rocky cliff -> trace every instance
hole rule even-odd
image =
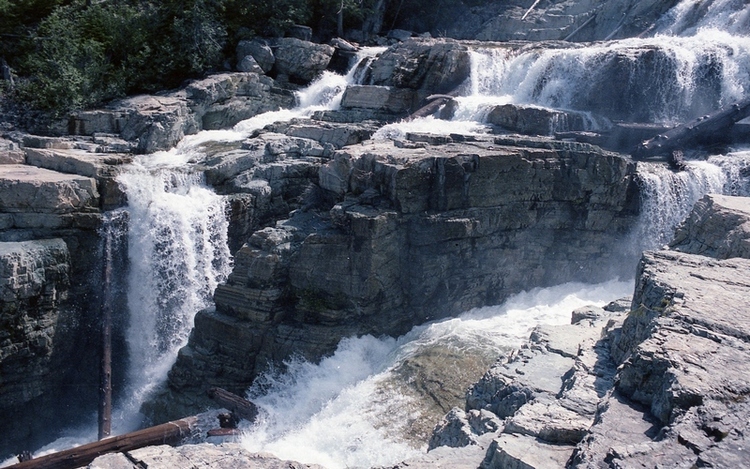
[[[104,213],[127,202],[115,179],[123,165],[132,161],[133,153],[170,148],[187,133],[230,125],[255,114],[295,103],[292,93],[276,88],[273,80],[255,73],[218,75],[170,95],[132,98],[112,105],[110,109],[82,112],[70,117],[69,137],[42,137],[15,131],[4,132],[0,142],[0,246],[3,267],[0,330],[0,408],[5,418],[0,421],[0,432],[5,436],[0,447],[0,454],[34,448],[53,436],[63,423],[72,424],[86,414],[81,409],[93,408],[97,400],[98,379],[99,343],[99,321],[102,299]],[[116,290],[114,300],[116,323],[114,346],[121,365],[124,360],[125,298]],[[115,253],[115,278],[125,276],[127,246],[120,244]],[[122,387],[122,373],[115,376],[115,387]]]
[[[294,353],[314,360],[333,350],[340,339],[352,335],[401,335],[415,325],[480,306],[499,303],[511,294],[533,286],[553,285],[565,281],[591,281],[629,270],[628,250],[613,251],[611,246],[627,244],[625,238],[637,212],[634,165],[625,158],[588,145],[550,140],[441,137],[415,134],[403,140],[369,141],[334,152],[319,171],[319,185],[325,200],[333,200],[330,210],[320,206],[296,211],[292,217],[255,233],[236,255],[234,272],[215,292],[216,308],[200,312],[188,346],[182,350],[170,374],[168,398],[164,400],[184,413],[203,402],[206,388],[218,384],[241,393],[269,363],[279,363]]]
[[[468,390],[465,407],[452,409],[435,428],[426,454],[393,467],[497,468],[608,467],[743,467],[750,459],[746,442],[748,419],[746,366],[748,293],[744,275],[750,265],[740,251],[726,251],[721,259],[671,249],[644,253],[638,271],[633,299],[621,299],[602,308],[590,306],[573,311],[569,327],[537,327],[524,347],[504,357]],[[701,201],[679,232],[717,234],[701,240],[701,249],[723,247],[750,219],[750,206],[745,198],[708,196]],[[230,458],[252,466],[263,456],[246,453],[231,446],[204,444],[176,450],[160,447],[128,453],[126,466],[121,455],[98,458],[90,467],[136,467],[132,461],[150,460],[149,468],[170,467],[199,453],[204,464],[217,464]],[[264,467],[275,467],[277,460],[264,460]],[[687,238],[679,237],[674,247],[684,245]],[[729,236],[717,235],[725,229]]]
[[[750,206],[745,198],[706,196],[679,230],[672,250],[644,253],[639,267],[632,304],[625,309],[614,303],[603,310],[587,308],[573,312],[572,325],[565,328],[539,328],[533,332],[527,347],[501,361],[468,391],[465,410],[455,409],[437,426],[431,442],[432,451],[421,461],[410,461],[407,467],[429,467],[452,460],[451,467],[583,467],[627,467],[661,465],[668,467],[740,467],[750,458],[746,448],[748,383],[744,371],[748,336],[745,274],[749,264],[736,235],[750,218]],[[691,253],[721,252],[719,259]],[[468,447],[454,452],[447,447]]]
[[[628,156],[568,138],[603,142],[586,132],[588,119],[652,120],[643,85],[660,84],[658,72],[673,75],[678,66],[672,61],[654,71],[642,63],[664,62],[663,52],[650,48],[606,54],[595,84],[576,95],[578,111],[550,110],[528,105],[498,105],[487,113],[492,134],[373,136],[384,123],[420,114],[430,95],[456,92],[469,78],[471,49],[478,45],[451,39],[407,38],[408,34],[359,70],[360,84],[347,87],[339,109],[264,127],[239,142],[204,144],[190,163],[228,203],[234,271],[215,291],[215,307],[198,312],[188,345],[182,349],[162,393],[145,409],[158,420],[194,412],[206,406],[205,389],[218,384],[240,393],[268,366],[296,354],[315,360],[331,352],[342,337],[365,334],[398,335],[418,324],[479,306],[498,303],[517,291],[574,280],[591,282],[632,271],[638,253],[627,237],[640,208],[635,162]],[[743,202],[715,198],[703,200],[674,241],[674,251],[645,254],[631,311],[624,320],[619,305],[576,312],[570,328],[536,330],[527,348],[503,361],[471,389],[465,410],[453,410],[435,433],[427,459],[408,464],[458,464],[462,457],[476,468],[476,453],[492,468],[534,455],[541,459],[522,464],[636,464],[658,449],[668,461],[718,461],[717,452],[741,459],[742,424],[723,418],[743,407],[744,383],[740,377],[711,385],[699,361],[732,369],[727,357],[743,353],[743,324],[720,315],[706,321],[705,310],[717,304],[716,289],[744,288],[730,275],[745,268],[742,260],[707,260],[696,253],[731,259],[746,251]],[[51,417],[67,420],[69,415],[51,412],[65,402],[77,413],[81,401],[94,402],[95,384],[83,380],[95,368],[102,213],[126,203],[114,177],[136,154],[171,148],[187,134],[227,127],[262,112],[295,106],[295,89],[355,54],[344,41],[331,46],[287,38],[249,41],[238,47],[238,72],[218,74],[174,92],[123,99],[102,110],[77,112],[63,123],[70,136],[55,139],[5,131],[0,142],[0,254],[4,266],[0,332],[1,408],[13,417],[0,422],[0,433],[9,434],[0,451],[17,450],[18,442],[31,443]],[[456,36],[486,39],[603,39],[645,32],[672,3],[619,1],[504,4],[504,13],[482,27]],[[483,47],[535,52],[541,45],[483,43]],[[686,338],[701,342],[698,361],[684,349]],[[623,144],[609,145],[617,151],[659,131],[655,127]],[[720,102],[719,94],[711,92],[687,114],[702,111],[698,104]],[[456,110],[449,96],[441,96],[443,118]],[[83,371],[73,374],[59,364],[75,360]],[[575,50],[578,46],[555,42],[542,47]],[[708,64],[708,82],[724,72]],[[67,401],[55,391],[67,388],[76,399]],[[645,106],[627,107],[624,101],[638,98]]]

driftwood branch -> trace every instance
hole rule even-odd
[[[750,98],[730,105],[722,109],[682,125],[678,126],[639,144],[631,155],[637,159],[644,159],[649,157],[670,155],[673,151],[683,149],[696,144],[710,144],[724,141],[729,130],[734,124],[750,115]]]
[[[455,89],[448,94],[435,94],[431,95],[426,98],[427,104],[426,104],[408,116],[405,120],[411,120],[422,117],[426,117],[435,113],[442,106],[457,96],[459,90]]]
[[[256,418],[258,414],[258,409],[255,404],[237,395],[218,387],[215,387],[208,390],[208,396],[217,403],[231,412],[238,417],[247,420],[252,423]]]
[[[536,0],[521,18],[522,21],[526,19],[526,18],[540,2],[540,0]]]
[[[108,453],[128,451],[152,445],[171,444],[178,444],[185,438],[190,436],[198,421],[198,417],[193,416],[137,431],[105,439],[95,442],[22,462],[9,467],[9,469],[72,469],[88,465],[91,461],[100,456]]]

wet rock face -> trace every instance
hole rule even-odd
[[[175,403],[190,406],[202,400],[202,387],[218,381],[241,392],[270,361],[277,363],[293,353],[314,359],[332,351],[342,336],[356,334],[402,334],[414,325],[486,304],[497,304],[511,294],[528,288],[574,280],[590,281],[610,276],[612,265],[628,265],[614,259],[612,249],[626,233],[633,216],[633,165],[620,157],[589,146],[541,139],[523,143],[526,148],[491,138],[456,144],[450,137],[412,136],[412,142],[368,141],[336,151],[319,171],[318,182],[329,200],[339,200],[328,210],[297,211],[290,219],[255,233],[236,256],[234,273],[215,292],[216,310],[200,312],[189,345],[182,350],[169,379]]]
[[[52,392],[57,391],[63,376],[57,370],[66,367],[78,330],[75,317],[68,311],[60,309],[69,292],[71,277],[71,258],[67,247],[61,238],[35,241],[15,242],[0,242],[0,410],[4,417],[0,423],[0,431],[4,435],[2,451],[7,451],[15,445],[26,444],[47,421],[43,406],[52,398]],[[34,414],[35,425],[26,417],[26,413]]]

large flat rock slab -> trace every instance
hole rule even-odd
[[[55,214],[97,210],[99,203],[99,195],[95,179],[79,175],[65,174],[45,169],[22,165],[0,165],[0,212],[13,213],[29,212],[34,213],[51,213]]]
[[[323,469],[323,467],[315,464],[304,464],[292,461],[285,461],[264,453],[251,453],[236,443],[226,443],[218,445],[205,443],[194,445],[186,445],[175,447],[164,445],[147,447],[123,453],[114,453],[101,456],[88,465],[88,469],[135,469],[145,467],[152,469],[169,469],[177,467],[187,468],[188,467],[210,469],[230,468],[245,469]]]
[[[59,172],[84,176],[92,178],[97,178],[115,175],[117,167],[132,161],[132,156],[125,154],[101,153],[93,153],[78,149],[47,149],[25,148],[27,164]]]

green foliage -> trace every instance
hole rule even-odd
[[[87,0],[0,0],[0,58],[4,58],[20,77],[15,96],[24,103],[58,116],[74,109],[95,106],[112,99],[130,94],[176,87],[183,81],[221,67],[226,58],[232,59],[237,41],[258,35],[267,36],[281,35],[293,24],[311,24],[322,38],[336,34],[338,19],[347,28],[360,27],[376,0],[345,0],[341,11],[342,0]]]
[[[20,96],[37,108],[62,113],[72,109],[94,105],[108,99],[124,95],[127,88],[127,73],[122,73],[143,51],[128,45],[134,44],[130,33],[137,34],[142,23],[139,12],[128,5],[101,3],[88,7],[84,1],[75,1],[68,5],[59,7],[41,21],[33,37],[27,40],[29,53],[17,64],[20,73],[31,78],[20,85]]]

